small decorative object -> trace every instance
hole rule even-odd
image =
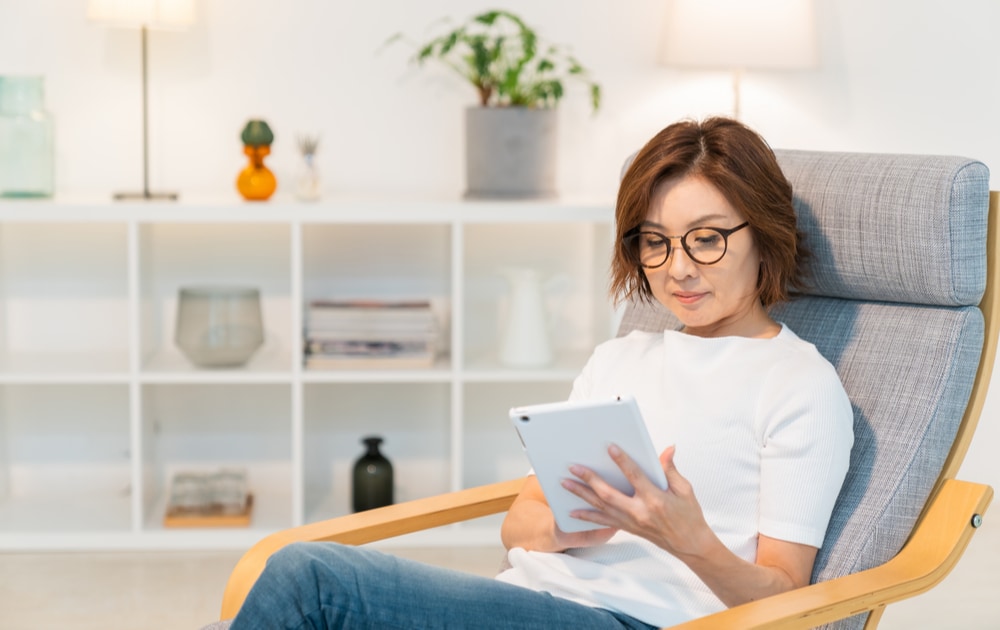
[[[510,286],[510,297],[506,325],[502,337],[499,357],[502,364],[509,367],[523,368],[540,367],[547,365],[554,359],[549,336],[548,316],[545,307],[540,274],[535,269],[525,268],[510,268],[502,271]]]
[[[249,164],[240,173],[237,180],[237,189],[245,199],[253,201],[265,201],[276,191],[277,183],[275,176],[264,164],[264,159],[270,152],[270,147],[274,139],[273,133],[266,122],[262,120],[250,120],[243,130],[241,136],[244,146],[244,152],[249,159]]]
[[[244,469],[227,468],[209,472],[181,471],[172,477],[164,524],[169,527],[249,526],[252,504],[252,498],[247,485],[247,473]]]
[[[314,201],[319,199],[321,195],[321,184],[315,160],[315,156],[318,148],[319,136],[300,136],[297,140],[298,147],[302,158],[300,169],[296,182],[295,194],[300,201]]]
[[[194,512],[206,510],[211,505],[211,500],[206,476],[198,473],[182,472],[174,475],[171,485],[168,509],[178,512]]]
[[[475,88],[480,105],[466,110],[466,198],[537,198],[555,196],[556,118],[553,110],[564,95],[564,80],[575,79],[588,85],[593,112],[600,108],[601,87],[589,79],[587,72],[564,47],[541,44],[534,30],[512,12],[493,10],[474,16],[456,28],[418,47],[414,60],[419,65],[432,58],[454,71]],[[402,38],[398,34],[388,41]]]
[[[353,511],[358,512],[393,504],[393,468],[391,462],[379,451],[379,446],[383,441],[382,437],[372,436],[363,438],[362,443],[366,445],[367,451],[355,463],[353,471]]]
[[[53,118],[44,108],[44,81],[42,77],[32,76],[19,77],[3,76],[0,80],[0,197],[18,197],[22,198],[51,197],[54,192],[54,143]]]
[[[259,289],[236,287],[185,287],[180,289],[179,294],[175,341],[178,347],[192,363],[202,367],[235,367],[245,364],[261,346],[264,339]]]

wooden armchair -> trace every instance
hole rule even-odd
[[[828,624],[836,628],[875,628],[887,604],[922,593],[940,582],[959,560],[993,496],[991,487],[955,479],[981,413],[996,356],[998,329],[997,215],[1000,210],[1000,195],[988,191],[989,172],[980,162],[952,157],[778,151],[778,158],[795,191],[800,224],[814,253],[813,287],[809,294],[775,309],[774,315],[812,343],[836,366],[855,409],[855,443],[848,475],[809,586],[676,626],[680,628],[807,628]],[[237,563],[226,589],[220,618],[233,618],[271,553],[294,541],[333,541],[360,544],[505,511],[522,487],[523,478],[405,503],[279,532],[260,541]],[[657,331],[674,324],[665,310],[630,304],[623,319],[622,333],[635,328]]]

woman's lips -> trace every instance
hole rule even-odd
[[[706,295],[706,293],[684,292],[674,292],[673,294],[675,298],[682,304],[688,305],[693,304]]]

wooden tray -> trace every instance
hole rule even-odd
[[[225,514],[220,510],[216,512],[193,512],[184,510],[170,509],[166,512],[163,523],[165,527],[186,528],[229,527],[249,527],[251,520],[253,504],[253,494],[247,496],[247,501],[243,512],[235,514],[231,513]]]

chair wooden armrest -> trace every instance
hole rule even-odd
[[[872,610],[879,611],[886,605],[924,592],[940,582],[952,570],[974,534],[973,516],[983,514],[992,499],[993,491],[989,486],[949,479],[943,484],[909,542],[895,558],[873,569],[806,587],[733,608],[676,626],[684,630],[719,628],[807,628]],[[232,572],[224,594],[221,620],[234,617],[271,554],[287,544],[302,541],[332,541],[348,544],[362,544],[506,511],[525,483],[523,478],[408,502],[281,531],[262,539],[243,556]]]
[[[993,489],[989,486],[951,479],[946,480],[906,545],[894,558],[882,565],[865,571],[805,587],[733,608],[679,625],[675,629],[694,630],[722,628],[739,628],[747,630],[758,628],[778,629],[809,628],[869,611],[877,611],[878,616],[887,604],[923,593],[939,583],[953,568],[966,548],[977,527],[972,523],[974,515],[982,515],[993,498]]]
[[[220,620],[231,619],[235,616],[253,585],[263,570],[268,557],[289,543],[307,541],[328,541],[354,545],[359,545],[506,511],[523,487],[525,477],[393,505],[280,531],[264,538],[247,551],[237,564],[230,576],[224,594]]]

